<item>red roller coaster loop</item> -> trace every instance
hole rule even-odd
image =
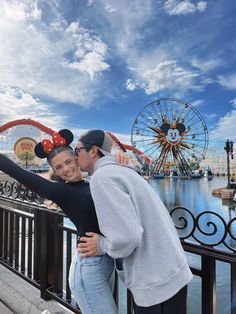
[[[38,122],[31,119],[20,119],[18,120],[14,120],[0,126],[0,133],[1,133],[8,129],[18,125],[31,125],[50,135],[51,135],[56,132],[50,128],[49,128]]]

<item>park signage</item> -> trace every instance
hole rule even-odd
[[[29,160],[33,160],[35,157],[34,149],[36,144],[36,141],[33,139],[29,137],[23,137],[19,139],[18,139],[15,144],[14,147],[14,151],[17,157],[21,160],[25,161]]]

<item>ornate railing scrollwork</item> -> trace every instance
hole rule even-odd
[[[236,217],[232,218],[227,223],[222,216],[217,213],[210,211],[204,211],[195,216],[193,214],[190,210],[184,207],[176,207],[170,211],[170,214],[177,230],[179,234],[181,240],[191,239],[200,244],[209,246],[214,247],[223,247],[228,249],[233,252],[236,252]]]
[[[16,199],[23,201],[26,201],[30,203],[35,203],[40,204],[42,203],[42,199],[40,198],[38,194],[30,190],[26,187],[20,183],[15,181],[6,181],[4,182],[0,182],[0,196],[3,196],[11,198]]]
[[[5,195],[3,196],[9,197],[15,194],[15,190],[16,188],[14,184],[12,184],[14,183],[10,181],[6,181],[4,182],[0,182],[0,195]]]

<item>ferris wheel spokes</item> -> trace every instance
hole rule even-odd
[[[154,101],[148,105],[139,113],[134,122],[132,129],[131,140],[133,147],[135,147],[145,155],[147,154],[154,161],[153,172],[158,171],[163,171],[170,164],[178,166],[181,173],[185,174],[191,172],[192,164],[204,157],[205,155],[208,143],[208,139],[207,128],[202,117],[196,109],[184,101],[166,98]]]

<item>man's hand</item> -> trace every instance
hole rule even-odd
[[[81,236],[80,241],[84,243],[79,243],[77,246],[77,250],[79,253],[81,257],[94,256],[100,255],[97,249],[97,243],[99,240],[101,236],[98,234],[91,232],[86,232],[86,237],[82,237]]]

